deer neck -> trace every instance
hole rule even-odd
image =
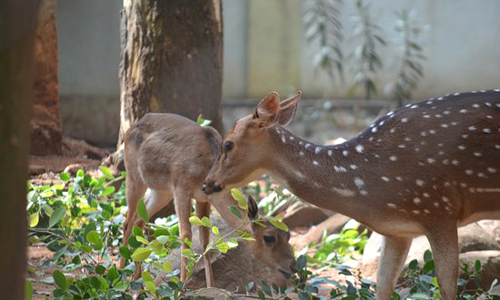
[[[280,153],[270,159],[267,170],[269,174],[296,195],[302,199],[323,208],[335,211],[349,216],[359,220],[370,210],[370,205],[365,205],[369,196],[365,186],[365,179],[371,168],[363,154],[364,149],[360,146],[356,147],[351,140],[343,144],[332,146],[317,145],[297,137],[280,126],[276,126],[270,129],[271,146],[274,151],[267,153]]]

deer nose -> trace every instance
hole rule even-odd
[[[215,184],[215,182],[213,181],[208,181],[208,180],[204,183],[202,191],[207,195],[209,195],[215,192],[218,192],[222,191],[222,187],[219,185]]]

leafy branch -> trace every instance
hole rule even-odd
[[[373,94],[377,93],[375,80],[377,73],[382,69],[383,65],[379,52],[379,48],[387,44],[382,35],[380,27],[375,23],[375,19],[370,11],[370,6],[362,0],[356,0],[356,10],[357,14],[354,18],[355,24],[353,40],[359,41],[359,45],[354,49],[353,56],[354,83],[353,88],[358,87],[363,87],[365,94],[365,99],[371,99]]]
[[[398,106],[402,106],[405,100],[410,100],[412,96],[412,91],[417,87],[420,80],[423,76],[423,62],[425,58],[422,47],[419,43],[419,38],[422,32],[422,28],[417,22],[414,15],[406,10],[402,10],[396,13],[397,19],[397,23],[395,29],[398,34],[399,46],[402,52],[402,57],[396,79],[392,87],[392,96],[397,102]]]
[[[333,81],[336,72],[342,80],[343,78],[343,54],[341,44],[344,38],[342,32],[342,24],[340,20],[341,14],[342,0],[307,0],[305,3],[304,21],[307,41],[318,41],[320,46],[320,50],[315,56],[313,62],[315,67],[324,71],[329,75]]]

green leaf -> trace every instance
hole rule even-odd
[[[211,120],[204,119],[201,114],[199,114],[197,120],[197,124],[198,124],[203,127],[209,126],[212,122]]]
[[[109,186],[105,188],[104,188],[101,193],[102,196],[106,196],[110,195],[115,192],[115,187],[113,186]]]
[[[269,219],[269,222],[274,226],[283,231],[288,232],[289,230],[286,224],[280,221],[278,221],[274,219]]]
[[[146,282],[145,283],[145,287],[147,291],[154,293],[157,289],[157,288],[154,282],[152,281],[148,281]]]
[[[208,228],[212,227],[211,226],[211,223],[210,219],[205,216],[201,219],[201,221],[203,225],[204,226]]]
[[[169,241],[169,240],[168,236],[162,235],[160,237],[159,235],[156,239],[158,242],[164,245]]]
[[[95,245],[99,243],[100,241],[100,237],[97,231],[93,230],[93,231],[88,232],[86,236],[87,241]]]
[[[234,206],[230,206],[229,208],[232,213],[237,217],[240,219],[244,219],[243,218],[239,210]]]
[[[39,221],[39,216],[38,212],[36,212],[32,214],[29,217],[29,227],[32,227],[30,228],[37,226],[37,225]]]
[[[70,176],[71,177],[69,173],[65,172],[64,172],[60,174],[60,179],[65,182],[70,180]]]
[[[217,227],[215,226],[212,227],[212,231],[215,235],[219,235],[219,231]]]
[[[228,246],[230,249],[234,248],[238,246],[238,241],[234,238],[232,239],[231,239],[227,242]]]
[[[427,249],[424,253],[424,260],[425,262],[429,261],[433,259],[432,252],[428,250]]]
[[[263,290],[268,296],[272,297],[272,295],[273,295],[271,290],[269,286],[265,281],[261,281],[261,285]]]
[[[224,242],[221,240],[219,240],[216,244],[217,249],[222,253],[227,253],[227,252],[229,249],[229,245],[225,242]]]
[[[246,201],[244,196],[239,189],[235,188],[231,189],[231,194],[233,198],[237,201],[238,205],[241,209],[246,210],[248,209],[248,204]]]
[[[142,243],[143,244],[148,245],[149,243],[149,241],[145,239],[146,238],[140,236],[136,236],[136,240]]]
[[[137,212],[142,220],[146,223],[150,220],[149,219],[148,213],[146,207],[146,206],[143,199],[141,199],[138,204],[137,208]]]
[[[201,220],[196,216],[192,216],[189,218],[189,222],[194,225],[201,226],[203,226],[203,224]]]
[[[144,282],[153,282],[154,280],[149,272],[145,271],[143,271],[142,274],[142,278]]]
[[[53,277],[54,281],[58,287],[62,289],[62,290],[66,290],[67,288],[67,281],[65,276],[61,271],[57,270],[56,269],[53,273]]]
[[[33,295],[33,289],[32,284],[30,280],[26,279],[25,282],[25,300],[31,300]]]
[[[163,270],[168,273],[172,272],[173,266],[172,268],[172,264],[168,261],[165,261],[162,266]]]
[[[106,178],[111,180],[115,178],[114,177],[111,173],[110,169],[104,166],[100,166],[99,168],[102,173],[103,173]]]
[[[79,169],[76,174],[77,177],[83,177],[84,175],[84,170],[83,169]]]
[[[100,265],[98,265],[95,267],[95,271],[96,273],[101,275],[105,273],[106,270],[104,266]]]
[[[120,254],[123,258],[130,259],[132,254],[132,251],[128,248],[125,246],[121,246],[119,249]]]
[[[191,249],[185,248],[187,249],[183,249],[181,252],[182,256],[189,257],[195,254],[194,253]]]
[[[481,264],[480,260],[476,260],[474,266],[474,268],[475,272],[479,272],[481,269]]]
[[[152,250],[151,250],[147,248],[137,248],[131,256],[132,259],[137,262],[141,262],[148,258]]]
[[[65,207],[60,207],[55,210],[54,211],[50,217],[49,222],[49,228],[53,227],[55,225],[60,222],[65,215],[66,213]]]

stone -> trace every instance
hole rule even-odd
[[[482,220],[477,222],[479,226],[480,226],[487,232],[494,237],[498,244],[499,242],[500,244],[500,220]]]
[[[292,229],[296,227],[303,226],[309,227],[310,226],[319,224],[332,215],[332,212],[326,210],[310,204],[302,202],[295,202],[297,203],[288,208],[284,217],[283,221],[288,227]]]
[[[62,152],[62,132],[61,117],[59,107],[58,82],[58,48],[56,22],[56,0],[47,0],[40,2],[39,6],[38,19],[35,42],[35,69],[34,86],[33,115],[30,124],[30,136],[31,144],[30,153],[36,155],[60,155]]]
[[[334,214],[324,221],[316,226],[312,227],[305,235],[301,235],[295,236],[290,239],[290,243],[296,247],[297,249],[301,249],[305,247],[314,242],[316,243],[320,242],[324,232],[328,235],[333,233],[337,233],[341,231],[343,227],[350,219],[349,217],[339,214]]]
[[[481,288],[484,290],[489,290],[492,283],[494,279],[500,278],[500,251],[496,250],[488,250],[486,251],[472,251],[460,254],[459,258],[461,263],[465,263],[469,265],[469,269],[473,269],[475,261],[480,260],[482,268],[479,274],[481,281]]]
[[[500,250],[499,244],[495,242],[492,236],[475,223],[473,223],[458,229],[459,248],[459,252],[463,253],[472,251],[477,252],[477,251]],[[362,259],[362,272],[365,277],[372,280],[376,280],[376,275],[382,242],[383,236],[374,232],[370,237],[364,251]],[[430,244],[425,236],[420,236],[413,239],[412,245],[409,251],[405,264],[406,265],[411,261],[415,259],[422,263],[425,250],[430,250]]]
[[[495,295],[500,296],[500,284],[495,285],[492,289],[488,291],[490,295]],[[481,295],[481,296],[476,299],[478,300],[487,300],[487,297],[485,295]]]
[[[244,295],[235,295],[232,293],[222,289],[218,288],[202,288],[195,290],[186,292],[182,297],[183,300],[195,300],[199,299],[212,300],[224,300],[228,299],[249,300],[254,300],[256,297],[247,297]]]

